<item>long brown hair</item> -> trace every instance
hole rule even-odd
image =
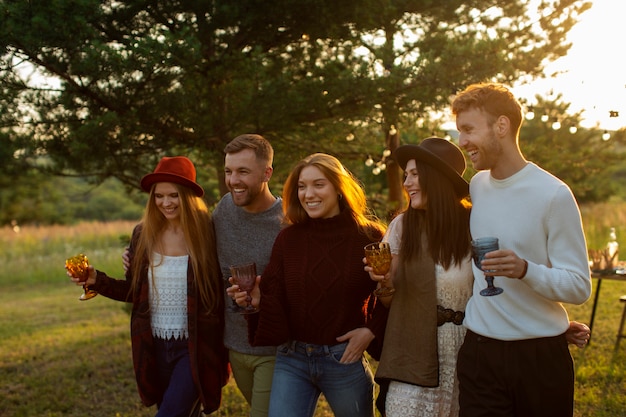
[[[219,285],[220,281],[214,230],[209,210],[204,200],[200,197],[196,196],[190,188],[175,183],[179,196],[180,224],[183,231],[195,282],[200,296],[200,301],[209,311],[213,312],[219,304]],[[161,235],[166,226],[168,221],[156,206],[154,192],[156,183],[151,189],[141,223],[142,229],[135,247],[132,263],[132,291],[136,289],[142,273],[142,268],[147,259],[149,265],[153,268],[153,252],[161,252]]]
[[[351,216],[361,231],[373,240],[378,239],[373,231],[384,234],[384,225],[373,216],[367,205],[365,193],[360,183],[352,173],[344,167],[342,163],[335,157],[324,153],[315,153],[304,158],[293,168],[284,185],[283,192],[283,209],[286,222],[292,224],[305,222],[309,217],[298,198],[298,183],[301,171],[306,167],[313,166],[318,168],[334,187],[339,195],[339,205],[341,211],[348,210]]]
[[[458,197],[451,181],[430,165],[416,161],[420,187],[426,203],[424,209],[413,209],[409,204],[403,215],[403,236],[401,240],[400,255],[402,259],[406,260],[416,257],[421,253],[420,236],[421,231],[425,231],[427,235],[430,255],[435,262],[440,264],[447,269],[453,264],[460,264],[469,253],[471,248],[471,242],[469,228],[469,218],[471,203],[467,197]]]

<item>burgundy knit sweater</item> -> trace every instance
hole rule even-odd
[[[369,298],[376,285],[365,271],[362,261],[365,245],[373,241],[360,232],[348,213],[344,213],[329,219],[310,219],[306,222],[289,226],[280,232],[275,241],[269,263],[262,275],[260,313],[249,316],[250,342],[254,345],[278,345],[290,340],[323,345],[333,345],[338,343],[335,338],[351,330],[365,326],[371,329],[376,337],[383,337],[388,310],[379,303],[369,315],[367,309]],[[375,232],[375,242],[383,237]]]

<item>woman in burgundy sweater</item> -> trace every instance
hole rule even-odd
[[[274,244],[270,261],[260,281],[260,289],[252,292],[252,304],[260,306],[260,313],[249,317],[250,340],[253,345],[279,345],[273,380],[269,411],[269,417],[313,416],[319,396],[322,392],[336,416],[374,416],[374,384],[368,362],[363,354],[375,337],[382,337],[388,310],[381,304],[376,305],[371,295],[376,286],[362,266],[363,249],[366,244],[380,240],[384,232],[383,225],[369,216],[364,191],[352,174],[334,156],[318,153],[301,160],[292,171],[285,184],[283,194],[283,210],[289,226],[281,231]],[[234,286],[229,293],[245,306],[246,293],[237,293],[239,287]]]

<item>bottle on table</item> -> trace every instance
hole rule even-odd
[[[606,249],[607,258],[607,262],[606,269],[612,269],[616,267],[618,260],[619,248],[619,244],[617,240],[615,226],[610,228],[609,238]]]

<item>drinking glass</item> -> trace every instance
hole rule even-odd
[[[390,250],[389,242],[377,242],[375,243],[370,243],[364,247],[365,255],[368,263],[372,268],[375,275],[384,275],[388,273],[391,265],[392,256]],[[375,290],[373,294],[377,297],[382,297],[391,295],[395,292],[395,288],[387,286],[387,279],[381,280],[381,286]]]
[[[477,267],[482,270],[481,263],[484,258],[486,253],[500,249],[499,246],[498,238],[494,237],[483,237],[472,240],[472,247],[473,259]],[[487,283],[487,288],[480,291],[480,295],[485,296],[492,296],[500,294],[503,292],[503,288],[495,287],[493,283],[495,277],[491,276],[485,276]]]
[[[241,290],[247,292],[246,302],[247,300],[247,306],[242,309],[241,314],[251,314],[259,312],[257,308],[253,307],[251,303],[252,299],[250,295],[255,286],[257,273],[255,263],[250,263],[248,264],[231,266],[230,270],[235,284],[237,284]]]
[[[86,282],[89,276],[89,262],[87,256],[82,253],[66,259],[65,264],[66,268],[70,273],[74,277],[79,279],[79,282],[84,283],[83,286],[84,293],[79,298],[81,301],[88,300],[94,297],[98,294],[96,291],[90,290],[85,282]]]

